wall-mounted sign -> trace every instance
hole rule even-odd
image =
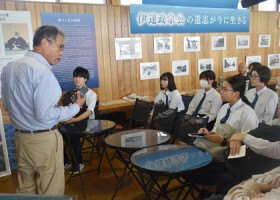
[[[249,32],[250,10],[248,9],[230,9],[208,8],[184,7],[180,7],[176,6],[172,7],[163,5],[130,5],[130,17],[131,33],[135,34],[138,33],[189,33],[212,32]]]

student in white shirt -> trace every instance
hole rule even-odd
[[[160,78],[160,82],[161,90],[157,96],[155,102],[157,104],[161,104],[167,106],[168,108],[175,109],[177,108],[178,110],[176,111],[180,112],[184,110],[185,109],[184,104],[182,100],[182,98],[180,94],[176,88],[176,84],[175,83],[173,74],[169,72],[165,72],[167,73],[162,74]]]
[[[222,100],[229,103],[224,104],[220,110],[217,116],[215,125],[210,133],[206,128],[199,129],[199,133],[204,133],[205,137],[201,138],[197,138],[194,143],[198,147],[204,148],[211,152],[216,162],[211,163],[208,167],[201,171],[200,175],[196,181],[196,184],[207,186],[211,186],[210,190],[215,191],[215,186],[218,182],[222,175],[227,172],[227,170],[223,161],[223,152],[229,144],[229,139],[234,133],[239,132],[245,133],[250,131],[258,126],[258,120],[256,115],[252,108],[248,105],[249,103],[247,99],[244,94],[246,83],[243,77],[239,76],[234,76],[226,78],[223,84],[221,94]]]
[[[200,77],[200,85],[203,89],[198,91],[195,95],[190,103],[188,110],[186,114],[193,115],[206,116],[209,118],[207,128],[211,130],[214,126],[215,120],[220,109],[222,104],[222,100],[220,94],[214,89],[218,86],[215,80],[215,73],[211,70],[206,70],[201,73],[199,79]]]
[[[255,88],[248,90],[245,95],[251,104],[251,106],[254,110],[256,113],[258,117],[259,123],[264,123],[271,124],[276,108],[278,102],[278,98],[277,93],[266,87],[266,86],[269,81],[271,77],[271,73],[269,68],[265,66],[256,66],[252,69],[250,79],[251,85],[255,87]]]

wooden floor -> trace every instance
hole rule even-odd
[[[86,195],[86,199],[93,200],[110,200],[114,192],[117,187],[118,183],[109,165],[107,160],[104,155],[101,167],[100,175],[95,171],[90,172],[83,175],[85,187]],[[123,184],[120,189],[115,199],[118,200],[142,200],[146,199],[143,191],[135,179],[131,174],[125,176]],[[0,179],[0,193],[15,193],[17,185],[17,170],[12,170],[12,174],[8,176],[2,177]],[[75,177],[73,177],[70,183],[65,185],[65,195],[76,195],[79,199],[83,199],[82,188],[79,175]],[[123,171],[124,166],[119,160],[115,159],[112,162],[113,166],[117,173],[120,178]],[[93,170],[97,168],[99,156],[95,154],[92,165],[90,167],[88,163],[85,163],[85,167],[83,172],[89,170]],[[178,192],[174,192],[169,195],[169,199],[175,199]],[[69,176],[69,169],[65,173],[66,182]],[[109,156],[112,157],[113,153],[112,149],[108,149]],[[88,156],[84,155],[84,160]],[[150,199],[155,199],[154,196]],[[188,199],[192,199],[190,196]]]

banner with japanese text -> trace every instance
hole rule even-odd
[[[143,33],[191,33],[214,32],[249,32],[250,10],[248,9],[203,8],[189,7],[170,6],[160,5],[130,5],[130,18],[131,32],[132,34]]]
[[[79,66],[87,69],[90,73],[90,77],[87,83],[87,88],[95,88],[99,87],[98,68],[97,56],[96,41],[95,29],[94,14],[61,13],[43,13],[42,11],[41,16],[43,25],[50,24],[54,25],[61,29],[65,34],[65,42],[64,40],[65,47],[62,58],[52,69],[54,74],[58,80],[61,87],[63,91],[71,90],[76,87],[74,83],[72,74],[75,68]]]

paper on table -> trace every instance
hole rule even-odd
[[[246,154],[246,145],[242,145],[240,148],[240,153],[235,155],[236,156],[232,156],[230,155],[229,154],[228,159],[237,158],[244,157]]]

